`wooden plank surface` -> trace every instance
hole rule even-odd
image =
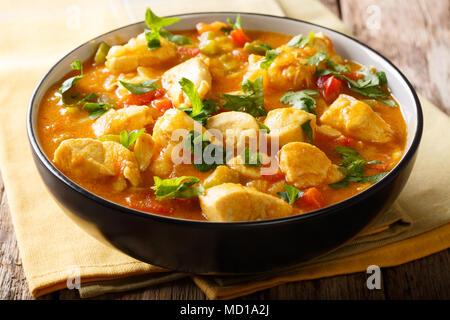
[[[341,17],[355,36],[387,57],[408,77],[418,91],[450,115],[450,94],[448,88],[449,79],[450,35],[450,1],[441,0],[319,0],[335,14]],[[450,299],[450,249],[428,257],[396,267],[382,269],[382,290],[368,290],[365,284],[367,277],[366,273],[361,273],[287,284],[282,285],[243,297],[243,299]],[[0,213],[0,299],[28,299],[32,298],[28,290],[22,267],[11,221],[5,192],[0,178],[0,196],[1,200]],[[99,299],[205,299],[204,294],[188,279],[182,279],[174,282],[132,292],[105,295]],[[79,299],[77,291],[64,290],[42,297],[44,299]]]

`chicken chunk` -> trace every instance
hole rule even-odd
[[[268,81],[267,80],[268,75],[267,74],[267,70],[260,68],[260,65],[264,57],[254,54],[250,54],[248,60],[248,64],[247,71],[244,76],[243,80],[245,81],[246,80],[255,81],[258,77],[262,76],[263,78],[263,84],[266,85]]]
[[[340,131],[344,134],[365,141],[383,143],[390,141],[393,135],[393,131],[389,125],[367,104],[352,97],[342,93],[322,115],[320,118],[321,123],[328,125]]]
[[[217,167],[211,175],[206,178],[202,186],[206,189],[225,183],[239,183],[239,173],[228,167],[224,165],[222,165]]]
[[[152,136],[146,133],[142,133],[137,139],[134,145],[133,151],[135,155],[137,161],[139,165],[139,169],[144,172],[150,164],[152,157],[154,153],[154,147],[155,149],[154,142]]]
[[[317,32],[319,33],[315,33],[314,37],[308,42],[307,47],[315,48],[318,52],[322,51],[327,53],[327,57],[331,60],[337,63],[341,64],[344,62],[342,58],[335,52],[332,41],[325,35],[321,32]]]
[[[109,141],[103,142],[88,138],[82,138],[80,139],[70,139],[63,141],[55,151],[53,161],[58,168],[64,172],[69,172],[76,177],[83,178],[87,176],[93,179],[110,176],[116,176],[119,180],[116,186],[126,187],[126,183],[120,182],[124,178],[128,180],[133,186],[139,185],[141,178],[138,164],[134,155],[132,152],[117,142]]]
[[[190,130],[196,130],[197,132],[204,131],[204,129],[201,124],[197,122],[190,117],[183,111],[173,108],[166,111],[156,122],[153,129],[153,137],[154,141],[160,145],[165,147],[171,142],[178,141],[185,137]],[[176,131],[181,128],[183,130]]]
[[[228,222],[237,221],[250,221],[285,217],[291,215],[293,211],[292,207],[280,198],[258,191],[253,188],[231,183],[226,183],[207,189],[205,195],[199,197],[200,201],[200,205],[203,212],[210,221]]]
[[[111,109],[96,120],[92,125],[95,135],[98,137],[108,134],[119,134],[122,130],[130,131],[143,128],[148,125],[152,124],[154,122],[150,108],[146,106],[130,106],[119,110]]]
[[[281,52],[270,66],[268,69],[268,78],[272,87],[282,90],[297,90],[303,88],[310,87],[312,83],[312,78],[315,71],[315,66],[306,65],[306,54],[304,49],[294,48],[283,46],[278,48]]]
[[[328,125],[321,125],[316,127],[316,131],[323,135],[324,135],[331,138],[336,138],[342,135],[341,132],[335,129]]]
[[[174,167],[172,159],[172,152],[177,145],[171,141],[168,145],[161,149],[157,155],[153,158],[149,166],[149,171],[150,169],[151,174],[163,178],[167,178],[171,173]]]
[[[148,48],[144,32],[136,37],[131,39],[124,45],[112,46],[107,55],[105,64],[110,71],[114,73],[126,73],[135,71],[140,66],[148,67],[157,65],[158,66],[162,64],[171,64],[175,62],[177,58],[177,46],[173,43],[161,37],[160,39],[161,47],[151,50]]]
[[[232,169],[239,173],[242,176],[253,179],[259,179],[261,176],[261,172],[259,167],[257,166],[248,166],[244,164],[244,160],[241,155],[235,156],[237,157],[232,158],[227,161],[227,165]]]
[[[279,153],[279,162],[282,172],[285,173],[287,182],[294,184],[298,188],[312,187],[320,185],[326,182],[328,177],[329,171],[332,166],[331,160],[318,148],[310,144],[302,142],[291,142],[282,147]]]
[[[264,123],[270,130],[269,136],[273,141],[273,138],[278,138],[280,148],[290,142],[301,141],[309,141],[301,126],[308,121],[309,121],[314,134],[316,126],[316,115],[294,108],[279,108],[270,111],[265,119]]]
[[[227,148],[231,149],[236,148],[240,149],[249,145],[257,145],[257,141],[259,130],[259,125],[255,118],[248,113],[235,111],[228,112],[223,112],[209,118],[206,125],[207,130],[208,130],[219,139],[226,143]],[[219,137],[216,136],[213,130],[217,130]]]
[[[194,84],[198,92],[201,99],[203,99],[209,91],[211,89],[212,81],[208,66],[205,62],[205,60],[199,57],[194,57],[172,68],[164,73],[162,77],[162,83],[173,103],[177,107],[190,108],[191,104],[190,100],[182,90],[179,82],[183,77],[191,80]]]

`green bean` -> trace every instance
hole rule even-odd
[[[101,42],[98,47],[97,51],[94,58],[95,64],[99,65],[103,64],[106,60],[106,57],[109,51],[110,47],[109,45],[104,42]]]

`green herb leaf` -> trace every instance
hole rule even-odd
[[[341,73],[350,72],[351,70],[349,66],[347,65],[342,65],[335,62],[327,58],[325,61],[326,61],[326,65],[334,72]]]
[[[158,79],[149,79],[143,81],[139,83],[131,83],[120,80],[119,81],[123,87],[124,87],[133,94],[136,95],[141,95],[147,93],[156,89],[160,87],[159,82],[158,84]]]
[[[253,81],[247,80],[241,84],[242,90],[245,93],[240,95],[222,94],[226,101],[223,105],[224,108],[235,111],[241,111],[246,112],[250,114],[255,117],[264,116],[268,114],[264,106],[263,83],[262,75]]]
[[[120,143],[120,135],[112,134],[108,134],[110,135],[105,135],[99,138],[99,140],[103,142],[106,141],[113,141],[119,143]]]
[[[302,34],[299,34],[293,37],[286,45],[286,46],[291,47],[295,47],[302,48],[306,46],[314,37],[314,31],[311,31],[308,36],[307,38],[303,38]]]
[[[328,185],[335,189],[344,188],[349,186],[349,182],[369,182],[374,183],[378,181],[388,174],[390,172],[385,172],[371,176],[364,176],[364,165],[381,163],[379,160],[367,161],[361,157],[361,155],[355,150],[351,148],[342,146],[335,147],[335,151],[341,155],[343,159],[339,166],[339,170],[345,175],[344,179],[338,182]]]
[[[366,182],[375,183],[379,181],[386,176],[390,172],[381,172],[381,173],[374,175],[370,176],[366,176],[362,178],[360,182]]]
[[[241,155],[244,161],[244,166],[261,167],[262,165],[262,158],[261,154],[257,153],[254,153],[247,147],[242,151]]]
[[[176,35],[166,30],[162,29],[160,31],[160,35],[169,41],[174,43],[178,45],[182,45],[189,44],[191,43],[191,39],[189,37],[181,35]]]
[[[264,58],[261,62],[260,67],[266,70],[267,70],[281,52],[282,51],[275,49],[271,49],[273,50],[267,50]]]
[[[93,120],[99,117],[105,113],[110,109],[114,108],[114,106],[110,104],[102,102],[98,103],[94,102],[87,102],[83,105],[82,109],[85,109],[89,114],[89,118]]]
[[[258,125],[260,129],[261,130],[265,130],[267,135],[268,134],[270,133],[270,128],[268,127],[263,123],[259,121],[257,121]]]
[[[138,130],[134,130],[129,133],[128,132],[124,130],[121,132],[120,133],[120,142],[124,147],[129,148],[138,138],[141,134],[145,132],[145,128]]]
[[[295,202],[295,201],[303,196],[304,192],[303,192],[296,188],[292,186],[285,184],[284,183],[285,192],[280,192],[276,194],[281,197],[284,200],[290,205],[292,206]]]
[[[244,46],[245,47],[243,48],[252,53],[260,55],[266,55],[266,52],[273,49],[271,46],[259,40],[254,41],[249,43],[248,41]]]
[[[329,58],[327,58],[327,53],[323,51],[321,51],[308,58],[306,65],[313,65],[317,66],[320,62],[325,61]]]
[[[82,73],[83,75],[83,67],[81,62],[78,58],[77,60],[71,63],[71,68],[74,70],[79,70],[81,75]]]
[[[313,131],[310,122],[312,121],[310,120],[307,121],[301,125],[303,131],[308,138],[312,145],[313,143],[314,145],[313,136]]]
[[[191,80],[188,79],[183,77],[179,82],[183,92],[187,95],[191,102],[192,107],[191,116],[191,117],[195,116],[200,113],[203,107],[202,102],[202,101],[194,84]]]
[[[225,164],[227,155],[226,149],[219,145],[212,144],[209,138],[205,133],[201,134],[191,129],[188,136],[184,141],[184,147],[187,151],[192,153],[194,156],[194,160],[193,165],[198,171],[203,172],[207,172],[216,168],[217,166]],[[213,161],[205,159],[207,154]]]
[[[69,90],[74,87],[77,82],[84,77],[82,63],[79,61],[81,60],[77,60],[71,63],[71,69],[80,71],[80,75],[69,78],[64,81],[59,89],[59,91],[61,94],[63,104],[68,105],[70,104],[67,99],[68,99],[67,95]]]
[[[237,14],[236,19],[236,21],[234,22],[229,18],[227,18],[227,24],[230,25],[233,30],[240,29],[242,29],[241,18],[240,14]]]
[[[190,117],[199,122],[206,124],[207,119],[215,112],[219,110],[218,104],[212,100],[206,100],[202,101],[194,84],[192,81],[186,78],[182,78],[179,83],[183,91],[187,95],[191,102],[192,108],[188,109],[183,109]]]
[[[392,100],[388,99],[384,99],[378,98],[377,100],[393,108],[396,108],[397,107],[396,103]]]
[[[145,15],[145,20],[147,27],[151,30],[145,30],[145,35],[148,47],[151,50],[155,49],[160,47],[160,30],[165,26],[169,26],[181,20],[178,18],[167,18],[159,17],[154,14],[150,8],[148,8]]]
[[[315,108],[316,110],[316,100],[311,96],[319,96],[319,93],[315,90],[309,89],[305,89],[307,90],[302,90],[294,92],[288,92],[284,94],[280,101],[285,104],[290,104],[294,108],[302,110],[316,115]]]
[[[189,198],[196,197],[204,193],[203,187],[199,186],[193,186],[201,182],[198,178],[190,176],[183,176],[178,178],[164,179],[154,176],[154,181],[155,185],[150,188],[155,191],[156,199],[159,201],[170,199],[185,198]]]

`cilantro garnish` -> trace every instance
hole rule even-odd
[[[310,89],[307,89],[294,92],[290,91],[291,92],[286,92],[280,100],[281,103],[293,105],[291,107],[305,111],[309,113],[316,114],[315,110],[316,106],[316,100],[311,96],[319,96],[319,93],[315,90]]]
[[[369,182],[374,183],[380,180],[390,172],[385,172],[371,176],[364,176],[364,166],[370,164],[378,164],[382,162],[375,160],[371,161],[367,161],[355,150],[351,148],[342,146],[335,147],[335,151],[341,155],[343,159],[338,168],[345,176],[345,178],[338,182],[328,185],[335,189],[343,188],[349,186],[349,182]]]
[[[200,186],[194,186],[200,182],[198,178],[190,176],[184,176],[176,178],[166,179],[162,179],[154,175],[154,181],[155,185],[150,188],[155,191],[156,199],[159,201],[170,199],[183,198],[189,198],[196,197],[204,193],[204,189]]]
[[[263,116],[267,115],[267,111],[264,107],[263,84],[263,79],[261,75],[254,81],[247,80],[242,82],[241,86],[244,93],[239,95],[223,94],[222,95],[226,100],[223,106],[224,108],[235,111],[242,111],[250,114],[255,117]]]
[[[160,87],[160,86],[157,79],[149,79],[143,81],[139,83],[131,83],[120,80],[119,81],[123,87],[124,87],[133,94],[136,95],[141,95],[147,93],[156,89]]]
[[[190,117],[204,125],[209,117],[220,108],[218,106],[213,100],[206,100],[202,101],[194,84],[191,80],[183,77],[179,82],[180,85],[184,93],[187,95],[191,102],[192,108],[190,109],[183,109]]]
[[[304,192],[303,192],[296,188],[292,186],[285,184],[284,183],[285,192],[278,192],[277,195],[281,197],[284,200],[290,205],[292,206],[295,202],[295,201],[303,196]]]

